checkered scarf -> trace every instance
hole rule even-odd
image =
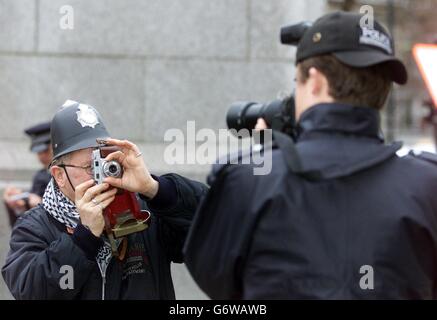
[[[52,178],[46,188],[42,201],[43,208],[55,219],[67,227],[74,229],[80,221],[80,216],[74,203],[63,194],[55,182],[53,178]],[[106,270],[112,257],[111,245],[105,238],[104,245],[99,250],[96,259],[102,276],[106,275]]]
[[[75,204],[62,193],[57,185],[52,178],[47,186],[42,200],[42,204],[45,210],[55,219],[67,227],[74,229],[79,222],[80,218],[79,212],[78,214]]]

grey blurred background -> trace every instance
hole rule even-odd
[[[49,120],[67,98],[93,105],[100,111],[113,137],[129,139],[140,145],[151,173],[176,172],[204,182],[209,165],[167,165],[163,158],[165,129],[180,128],[185,131],[187,120],[196,120],[196,128],[225,128],[225,113],[231,102],[238,100],[270,101],[282,93],[291,93],[294,85],[294,49],[281,46],[279,42],[279,28],[286,24],[314,19],[326,12],[338,9],[358,11],[362,3],[374,6],[377,17],[393,28],[398,45],[398,52],[408,64],[411,77],[410,85],[401,91],[396,87],[391,108],[383,123],[391,139],[405,139],[407,147],[434,150],[430,129],[421,130],[420,122],[424,112],[421,104],[427,93],[411,57],[411,44],[417,41],[426,41],[437,28],[431,13],[437,0],[404,1],[249,0],[92,0],[0,0],[0,193],[9,184],[29,188],[32,173],[40,167],[35,156],[29,152],[29,142],[22,130],[36,123]],[[177,299],[202,299],[207,298],[193,282],[184,266],[174,265],[173,272]],[[9,228],[3,206],[0,209],[0,264],[2,265],[8,249]],[[64,15],[59,11],[63,5],[70,5],[74,11],[74,30],[60,29],[60,21]],[[11,299],[8,290],[0,278],[0,299]]]

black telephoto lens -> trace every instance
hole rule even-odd
[[[271,129],[276,130],[292,135],[294,130],[295,114],[294,97],[290,96],[283,100],[275,100],[269,103],[264,104],[253,102],[236,102],[232,104],[227,113],[226,117],[228,128],[238,130],[247,129],[251,135],[252,131],[255,127],[258,118],[263,118],[267,124]]]
[[[242,129],[246,129],[251,130],[255,128],[256,123],[262,112],[263,105],[259,103],[253,102],[234,102],[230,107],[227,113],[226,121],[229,129],[234,129],[238,131]]]

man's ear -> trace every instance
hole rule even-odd
[[[324,74],[315,68],[313,67],[309,69],[309,74],[308,81],[310,81],[309,87],[313,96],[321,103],[331,103],[336,100],[330,95],[330,89],[328,80]]]
[[[315,96],[319,96],[322,92],[327,84],[327,82],[326,78],[320,71],[313,67],[311,67],[308,72],[309,76],[308,77],[308,81],[310,81],[310,87],[311,93]]]
[[[50,172],[52,176],[55,180],[58,186],[60,187],[64,187],[66,183],[66,178],[64,172],[62,168],[55,165],[50,168]]]

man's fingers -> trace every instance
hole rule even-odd
[[[122,188],[122,180],[123,179],[119,178],[108,177],[104,179],[104,182],[107,183],[112,186],[118,188]]]
[[[96,185],[88,189],[85,193],[82,198],[82,201],[86,202],[90,202],[93,199],[99,194],[101,193],[109,187],[109,184],[105,183],[97,185]]]
[[[76,200],[82,199],[86,191],[95,183],[92,179],[82,183],[75,187],[75,196]]]
[[[97,203],[100,203],[111,197],[112,197],[116,194],[117,190],[115,188],[108,191],[102,193],[96,196],[94,199]]]
[[[22,190],[14,187],[8,187],[5,191],[5,193],[12,195],[22,193]]]
[[[136,153],[139,153],[139,150],[137,146],[133,143],[127,140],[121,140],[109,138],[106,141],[107,143],[111,145],[115,145],[120,147],[125,148]]]
[[[22,193],[22,190],[14,187],[7,187],[4,193],[4,197],[5,199],[9,199],[11,196]]]
[[[258,118],[257,121],[255,128],[256,130],[260,131],[266,129],[268,129],[268,125],[267,124],[263,118]]]
[[[115,198],[115,196],[113,196],[109,198],[99,204],[100,207],[101,205],[102,209],[105,209]]]
[[[106,161],[110,161],[114,160],[120,162],[118,163],[122,163],[124,161],[125,155],[124,153],[120,151],[115,151],[117,152],[110,153],[105,159]]]
[[[109,138],[105,141],[110,145],[113,145],[130,149],[132,147],[132,143],[126,140],[122,140]]]

